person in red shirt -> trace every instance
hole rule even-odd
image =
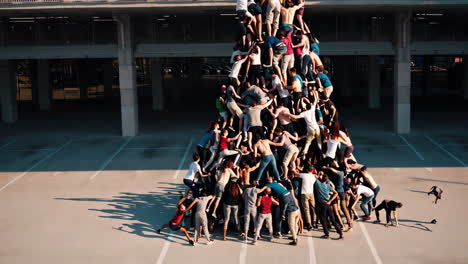
[[[284,79],[286,83],[288,79],[288,75],[287,72],[289,69],[294,67],[295,63],[294,53],[292,39],[292,31],[288,33],[282,32],[281,33],[281,41],[286,45],[287,49],[286,53],[283,55],[281,67],[282,75]]]
[[[186,208],[184,204],[183,203],[186,199],[190,199],[191,195],[191,193],[190,192],[187,196],[180,199],[177,205],[177,209],[176,214],[171,220],[164,224],[161,228],[156,231],[159,235],[161,232],[161,230],[167,227],[171,228],[171,230],[176,231],[180,231],[184,233],[190,244],[194,246],[194,241],[193,241],[185,228],[180,226],[180,222],[181,222],[186,212],[188,211],[195,205],[196,201],[194,201]]]
[[[274,198],[270,196],[271,194],[271,188],[266,188],[265,193],[265,195],[258,198],[257,200],[257,204],[256,205],[261,208],[258,217],[255,236],[254,237],[253,244],[255,244],[260,234],[263,224],[264,221],[266,221],[269,232],[271,237],[270,236],[270,241],[272,241],[273,237],[272,217],[271,212],[271,208],[272,204],[278,206],[279,202],[274,199]]]

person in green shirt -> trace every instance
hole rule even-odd
[[[222,117],[223,121],[221,128],[222,129],[224,129],[227,123],[228,117],[228,110],[226,104],[225,105],[226,96],[225,89],[224,92],[222,90],[220,96],[219,95],[216,99],[216,107],[220,116]]]

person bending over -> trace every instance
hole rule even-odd
[[[386,223],[385,227],[390,227],[388,226],[393,225],[391,217],[391,212],[393,212],[393,216],[395,220],[395,227],[398,227],[399,225],[398,219],[396,211],[397,208],[400,208],[404,205],[400,202],[396,202],[392,200],[384,200],[376,207],[375,207],[376,223],[380,223],[379,215],[379,211],[383,209],[386,211]]]

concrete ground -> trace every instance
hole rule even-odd
[[[289,246],[287,239],[276,239],[273,243],[261,241],[255,246],[243,243],[232,233],[227,241],[221,241],[219,231],[214,233],[215,244],[207,246],[203,237],[197,247],[190,247],[180,233],[171,233],[167,230],[158,235],[155,230],[173,216],[179,191],[183,190],[182,178],[190,162],[190,156],[209,118],[196,112],[185,112],[179,115],[160,114],[151,122],[151,115],[142,118],[143,136],[125,138],[118,136],[118,127],[110,126],[99,114],[70,122],[68,134],[65,119],[46,122],[43,126],[31,116],[15,125],[1,129],[0,152],[0,263],[212,263],[216,262],[231,263],[359,263],[465,263],[468,258],[468,229],[465,223],[468,208],[462,197],[468,192],[468,137],[465,131],[466,122],[459,122],[457,127],[440,126],[426,127],[427,121],[416,125],[421,128],[408,135],[400,136],[391,133],[385,127],[388,123],[388,113],[383,110],[370,113],[350,111],[348,117],[358,160],[368,166],[382,188],[379,199],[394,199],[403,203],[404,207],[399,210],[400,228],[386,228],[382,225],[359,221],[353,233],[345,235],[345,241],[334,240],[338,234],[332,233],[332,240],[322,240],[318,231],[307,232],[300,236],[298,247]],[[443,199],[437,204],[425,194],[435,184],[444,190]],[[440,112],[432,112],[428,119],[434,119]],[[86,126],[98,126],[86,133]],[[458,115],[462,118],[466,113],[464,108]],[[437,224],[430,224],[431,219],[437,219]]]

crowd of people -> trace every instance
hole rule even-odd
[[[353,153],[354,148],[350,133],[340,120],[338,109],[332,101],[334,88],[320,57],[320,43],[303,19],[305,3],[301,0],[270,0],[266,1],[238,0],[236,7],[238,18],[236,26],[236,41],[231,59],[233,63],[228,82],[219,88],[216,100],[217,117],[201,137],[188,172],[182,181],[190,192],[178,202],[176,216],[162,227],[184,232],[191,244],[196,244],[203,233],[209,244],[213,242],[209,234],[220,224],[223,228],[222,236],[225,241],[231,220],[241,238],[247,240],[250,236],[254,245],[261,236],[264,222],[269,233],[269,240],[280,239],[286,234],[290,234],[291,245],[298,245],[298,235],[311,230],[323,230],[323,238],[328,239],[332,228],[342,240],[345,232],[352,232],[355,220],[369,221],[374,207],[377,220],[382,209],[387,213],[387,226],[391,225],[390,214],[392,211],[398,227],[395,210],[403,204],[390,200],[384,200],[377,206],[377,200],[381,187],[366,166],[358,163]],[[195,231],[194,240],[179,223],[193,206],[191,217]],[[356,207],[359,201],[363,216],[359,216]]]

